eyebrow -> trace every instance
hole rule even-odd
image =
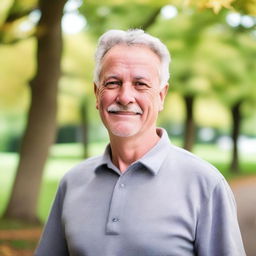
[[[136,77],[134,78],[139,80],[140,79],[144,79],[144,77],[142,76],[134,76]]]
[[[148,81],[149,79],[147,77],[143,76],[136,76],[135,75],[134,80],[144,80]]]
[[[104,79],[105,81],[109,79],[118,79],[116,80],[120,79],[118,76],[114,75],[108,75],[110,76],[106,76]]]
[[[107,75],[104,79],[103,81],[108,81],[106,80],[113,79],[120,80],[121,78],[117,75]],[[144,76],[138,75],[134,77],[133,80],[144,80],[149,81],[149,78],[148,78]]]

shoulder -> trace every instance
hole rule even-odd
[[[81,162],[75,166],[66,173],[61,180],[60,185],[61,186],[67,186],[65,185],[75,186],[81,184],[83,184],[87,182],[94,177],[95,173],[94,171],[101,162],[102,158],[102,156],[95,156],[97,157],[92,157],[85,160]]]
[[[218,179],[222,179],[223,177],[219,170],[211,164],[205,160],[190,152],[177,146],[172,145],[170,146],[169,157],[173,163],[174,162],[176,166],[177,166],[185,171],[189,172],[193,174],[197,174],[204,175],[208,176],[215,177]]]
[[[182,181],[186,185],[194,187],[193,184],[201,188],[206,191],[212,190],[220,183],[225,180],[223,176],[219,170],[211,164],[192,153],[171,144],[168,156],[166,161],[167,165],[166,166],[169,170],[170,175],[177,177],[177,179]]]

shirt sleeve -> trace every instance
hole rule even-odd
[[[239,227],[237,219],[237,213],[235,200],[232,192],[229,186],[223,178],[215,187],[207,199],[204,205],[202,205],[197,227],[197,231],[195,245],[197,252],[197,256],[242,256],[246,255],[244,249]]]
[[[61,218],[62,212],[62,208],[63,196],[62,189],[63,188],[59,187],[54,202],[52,206],[51,211],[46,224],[43,231],[42,235],[37,248],[34,255],[37,256],[68,256],[69,254],[67,245],[65,237],[65,234]]]

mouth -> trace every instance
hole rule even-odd
[[[141,115],[143,114],[139,112],[125,111],[116,111],[108,110],[108,113],[116,115]]]

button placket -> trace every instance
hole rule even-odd
[[[119,188],[123,189],[124,187],[125,189],[125,184],[123,183],[122,182],[119,186]]]
[[[127,182],[127,178],[131,175],[127,171],[121,176],[120,176],[116,183],[113,191],[112,198],[110,204],[109,213],[106,225],[106,233],[112,235],[118,235],[120,232],[120,226],[122,221],[125,202],[126,192]]]

